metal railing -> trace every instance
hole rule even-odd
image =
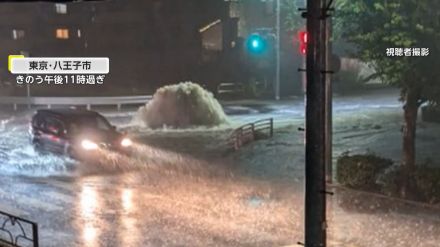
[[[38,227],[37,223],[15,216],[4,212],[0,211],[0,246],[11,246],[15,247],[28,246],[39,247],[38,231]]]
[[[236,94],[243,93],[244,89],[244,86],[240,83],[221,83],[217,88],[217,93],[220,94]]]
[[[27,105],[28,107],[38,105],[44,105],[50,108],[55,105],[74,106],[86,106],[88,110],[93,105],[116,105],[119,111],[123,105],[144,104],[153,98],[151,95],[142,95],[140,96],[129,96],[95,97],[14,97],[0,96],[0,104],[7,105],[12,105],[15,111],[16,109],[17,111],[18,105]]]
[[[273,136],[273,117],[268,119],[264,119],[254,122],[243,125],[233,131],[230,137],[229,142],[232,146],[234,150],[238,150],[243,145],[252,141],[259,139]]]

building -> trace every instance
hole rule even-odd
[[[91,90],[86,86],[66,87],[61,90],[52,86],[32,86],[32,94],[56,95],[94,94],[140,94],[151,93],[158,87],[164,84],[188,80],[210,80],[200,72],[204,63],[215,63],[219,56],[218,52],[222,53],[233,47],[237,35],[236,21],[229,16],[229,4],[222,0],[107,0],[96,2],[50,3],[45,2],[31,3],[0,3],[0,30],[1,56],[0,71],[0,82],[12,82],[11,94],[23,94],[23,90],[15,86],[15,77],[7,71],[7,56],[11,54],[22,54],[33,57],[65,56],[70,57],[110,57],[110,73],[106,78],[102,90]],[[215,50],[218,54],[214,56],[208,55],[210,50]]]

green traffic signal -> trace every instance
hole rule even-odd
[[[246,46],[247,50],[249,53],[257,55],[265,53],[267,50],[267,40],[261,35],[257,33],[256,33],[249,35],[246,41]]]

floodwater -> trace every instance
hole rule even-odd
[[[55,155],[42,155],[34,152],[27,139],[28,113],[1,118],[0,133],[0,209],[39,223],[40,246],[205,246],[292,246],[299,241],[303,241],[304,155],[303,137],[295,129],[303,123],[303,102],[299,99],[292,102],[253,104],[244,103],[227,105],[224,110],[235,125],[271,116],[279,126],[273,139],[257,142],[235,153],[226,152],[224,140],[228,128],[189,130],[147,130],[130,125],[131,113],[108,113],[111,122],[128,130],[135,139],[134,154],[129,157],[115,153],[103,152],[95,162],[79,162]],[[336,193],[328,199],[328,246],[390,246],[412,246],[435,247],[440,243],[440,210],[435,207],[427,207],[369,194],[332,188]],[[356,150],[375,147],[394,157],[400,155],[386,144],[372,145],[388,138],[397,143],[398,131],[395,122],[401,107],[395,96],[373,95],[361,99],[349,98],[335,100],[335,153],[356,146]]]

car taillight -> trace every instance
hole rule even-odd
[[[53,135],[49,135],[49,139],[52,141],[53,141],[57,142],[61,139]]]

